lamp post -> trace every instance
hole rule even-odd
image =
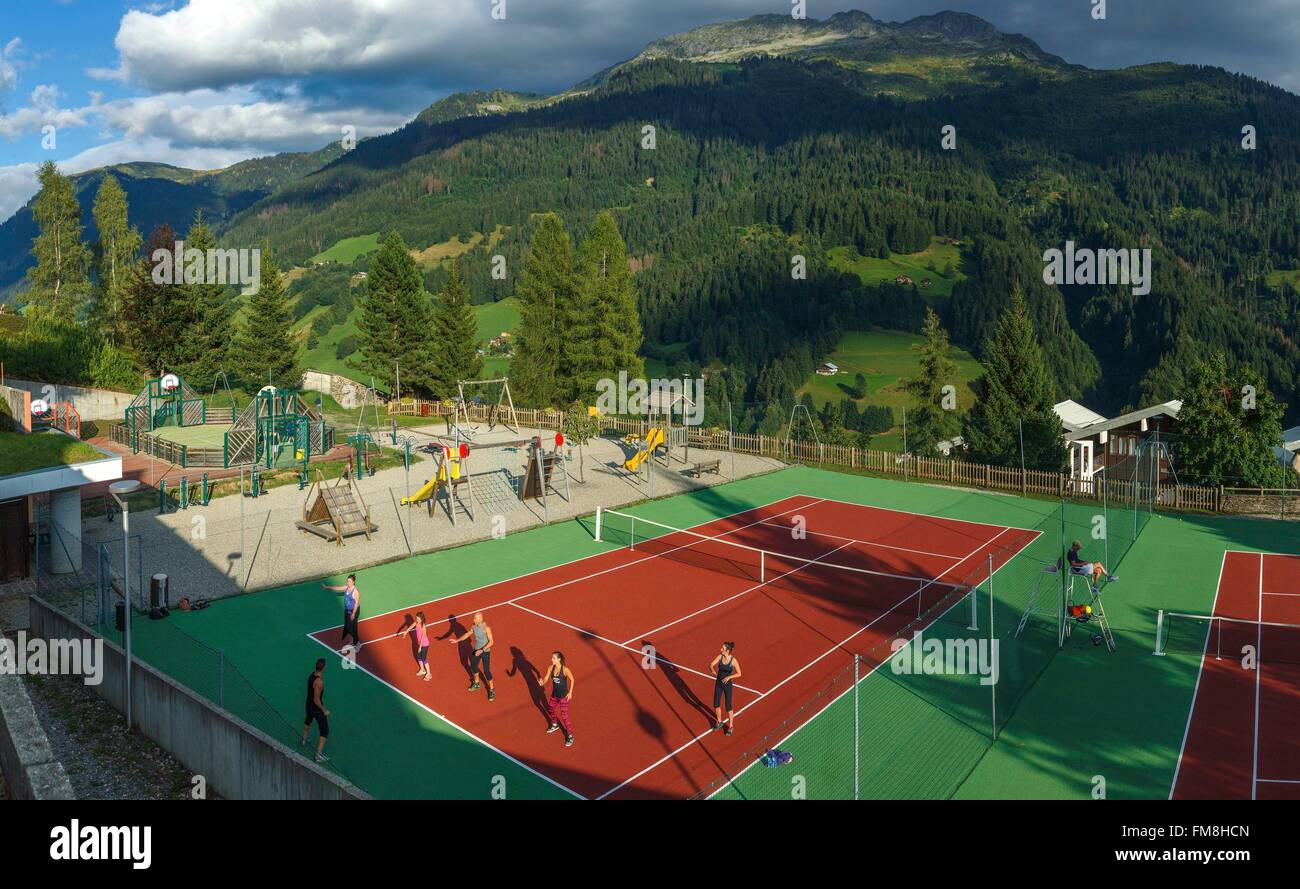
[[[124,644],[126,655],[125,684],[125,711],[127,730],[132,727],[131,680],[132,672],[131,609],[129,585],[129,506],[124,498],[139,489],[140,481],[133,479],[123,479],[111,484],[109,489],[121,511],[123,526],[123,544],[124,560],[122,573],[124,608]]]

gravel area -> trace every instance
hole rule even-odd
[[[47,733],[56,758],[63,766],[78,799],[191,799],[191,774],[163,749],[135,731],[127,731],[124,718],[76,676],[27,676],[25,682],[36,712]]]
[[[356,483],[378,529],[371,538],[351,537],[341,547],[297,529],[308,493],[293,486],[277,487],[257,499],[225,496],[204,507],[165,514],[147,512],[131,515],[131,532],[142,540],[144,585],[153,573],[167,573],[173,604],[181,596],[216,598],[304,581],[492,537],[494,528],[509,533],[594,512],[598,506],[613,508],[696,490],[779,469],[784,465],[775,459],[690,448],[689,462],[720,460],[720,472],[692,478],[678,448],[670,459],[655,462],[652,482],[646,472],[635,478],[621,468],[631,449],[615,437],[589,441],[580,467],[578,455],[564,464],[571,475],[567,498],[550,495],[548,509],[538,500],[521,501],[512,494],[512,480],[522,473],[525,449],[490,448],[486,445],[525,438],[533,431],[480,433],[469,463],[478,506],[473,517],[459,511],[455,526],[442,503],[432,516],[423,506],[401,507],[402,497],[414,492],[432,471],[431,461],[413,465],[409,478],[402,467],[386,470]],[[120,529],[91,519],[84,526],[87,541],[120,539]],[[430,442],[435,428],[402,431]],[[132,554],[132,587],[137,587],[136,554]],[[554,434],[541,429],[544,442]]]

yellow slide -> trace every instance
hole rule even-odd
[[[655,449],[663,445],[665,438],[664,429],[652,426],[638,451],[623,464],[625,469],[630,472],[636,472],[647,457],[651,455]]]
[[[426,482],[414,495],[408,498],[402,498],[401,505],[409,505],[423,502],[431,497],[440,481],[440,479],[436,478]]]
[[[455,480],[460,478],[460,462],[456,458],[449,461],[442,461],[434,479],[426,481],[422,487],[412,496],[408,498],[402,498],[401,505],[409,505],[424,502],[433,496],[439,484],[446,481],[448,473],[447,465],[450,461],[451,471],[451,478]]]

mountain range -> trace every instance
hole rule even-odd
[[[771,15],[713,24],[651,42],[642,52],[554,96],[495,91],[456,94],[433,104],[396,132],[341,147],[250,160],[220,171],[191,171],[155,164],[125,164],[74,176],[91,240],[89,206],[102,175],[117,174],[128,194],[131,221],[145,233],[163,221],[181,229],[201,210],[229,246],[270,244],[285,265],[313,266],[313,258],[340,241],[395,229],[417,250],[482,238],[458,254],[476,302],[508,298],[514,286],[489,274],[493,254],[517,269],[538,214],[555,210],[579,237],[600,210],[614,209],[637,271],[648,357],[734,369],[728,394],[736,403],[782,401],[846,330],[881,326],[915,330],[927,305],[937,309],[956,342],[979,354],[1014,286],[1025,290],[1039,335],[1051,356],[1058,393],[1110,411],[1176,395],[1191,360],[1217,350],[1258,367],[1296,416],[1300,375],[1300,195],[1285,183],[1300,181],[1300,99],[1282,89],[1216,68],[1158,63],[1109,72],[1076,66],[974,16],[949,11],[892,24],[852,10],[820,21]],[[1115,285],[1043,283],[1042,253],[1069,241],[1095,249],[1151,249],[1155,276],[1149,296]],[[959,258],[934,291],[864,276],[870,261],[927,254],[936,244],[954,248]],[[0,226],[0,293],[20,288],[34,229],[28,205]],[[808,279],[792,283],[787,268],[792,254],[807,257]],[[1242,148],[1245,125],[1258,128],[1258,148]],[[655,130],[655,148],[642,147],[647,124]],[[949,126],[957,141],[950,151],[940,141]],[[426,278],[435,287],[442,271],[435,263]]]

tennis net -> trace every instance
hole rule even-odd
[[[832,561],[837,554],[852,554],[846,548],[853,540],[816,557],[801,556],[729,540],[604,508],[597,513],[596,540],[624,545],[633,551],[751,582],[753,586],[780,589],[851,607],[904,612],[918,617],[941,604],[951,608],[988,574],[983,550],[969,565],[957,563],[937,577],[861,567]]]
[[[1250,654],[1259,664],[1270,663],[1300,664],[1300,625],[1217,616],[1163,611],[1158,612],[1155,654],[1180,653],[1204,654],[1219,659],[1239,659]]]

